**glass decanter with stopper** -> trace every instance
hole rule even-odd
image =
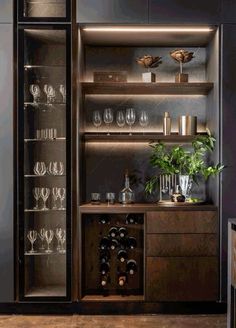
[[[119,196],[119,202],[123,204],[129,204],[134,203],[135,200],[135,196],[133,191],[130,187],[130,182],[128,170],[126,170],[125,175],[125,187],[120,191]]]

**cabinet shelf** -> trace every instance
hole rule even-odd
[[[24,106],[26,107],[30,107],[39,108],[39,106],[51,107],[56,106],[66,106],[66,103],[58,102],[51,103],[49,104],[45,102],[40,102],[36,103],[32,102],[24,102]]]
[[[47,175],[49,174],[41,175],[32,175],[34,174],[30,175],[27,174],[23,176],[26,178],[43,178],[41,177],[45,178],[54,177],[52,178],[57,177],[63,177],[67,176],[65,174],[59,175]]]
[[[59,138],[49,139],[34,139],[36,138],[28,139],[24,139],[25,144],[26,143],[31,142],[53,142],[60,141],[64,141],[67,139],[64,137],[57,137]]]
[[[98,82],[100,83],[88,82],[83,82],[82,84],[83,92],[86,94],[102,94],[119,95],[119,94],[148,95],[206,95],[210,92],[214,85],[214,84],[210,82],[188,83],[141,83],[130,83],[132,82],[124,83],[106,83]]]
[[[185,143],[189,143],[193,141],[193,139],[197,136],[185,136],[179,135],[176,133],[166,136],[161,133],[144,133],[146,134],[139,133],[135,133],[135,132],[130,135],[127,132],[126,134],[112,133],[109,135],[102,133],[97,134],[95,133],[85,133],[84,136],[84,140],[88,142],[146,142],[159,141],[168,142]],[[198,135],[206,135],[206,133],[198,133]]]
[[[27,256],[49,256],[64,255],[62,256],[66,255],[66,253],[52,252],[53,253],[40,252],[36,252],[32,253],[28,252],[25,252],[24,255]]]
[[[64,212],[67,210],[65,209],[50,209],[44,210],[40,209],[36,210],[38,209],[25,209],[24,212],[38,212],[42,213],[55,212],[60,211]]]
[[[66,68],[66,66],[64,65],[24,65],[24,67],[27,71],[29,69],[33,69],[37,68],[35,69],[45,68],[50,69],[50,68],[54,69],[55,68]]]

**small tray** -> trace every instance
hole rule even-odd
[[[163,206],[188,206],[201,205],[206,203],[205,201],[191,202],[180,202],[164,201],[160,201],[157,203]]]

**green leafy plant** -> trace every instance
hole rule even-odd
[[[207,180],[211,176],[215,176],[223,170],[224,166],[219,163],[215,165],[208,165],[206,162],[206,156],[208,152],[213,152],[216,140],[211,134],[208,129],[207,135],[198,135],[192,142],[192,150],[188,150],[180,146],[176,146],[169,149],[164,143],[153,143],[149,145],[152,149],[152,153],[150,159],[150,163],[153,168],[159,168],[161,174],[171,175],[172,174],[189,175],[192,180],[197,183],[197,177],[203,176]],[[156,189],[157,184],[158,180],[158,176],[152,176],[146,184],[145,191],[150,194]]]

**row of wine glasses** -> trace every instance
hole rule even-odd
[[[63,205],[63,201],[65,200],[66,194],[66,189],[64,188],[53,187],[51,191],[49,188],[43,187],[37,187],[33,188],[33,195],[36,202],[36,203],[33,209],[36,210],[49,210],[49,209],[46,205],[46,203],[51,193],[53,201],[53,205],[52,209],[66,210],[65,209],[65,207]],[[43,203],[42,206],[43,207],[39,207],[39,202],[41,198]],[[57,201],[59,198],[60,202],[59,207],[57,205]]]
[[[126,123],[129,126],[130,130],[130,136],[131,134],[131,128],[133,124],[134,126],[136,119],[136,114],[135,109],[131,108],[127,108],[125,112],[121,110],[116,113],[116,121],[117,125],[121,128],[125,126]],[[111,122],[112,124],[114,119],[113,110],[110,108],[106,108],[103,113],[103,120],[105,124],[106,124],[108,128],[108,132],[107,135],[110,135],[109,129]],[[101,112],[97,110],[93,112],[93,125],[98,128],[102,125],[102,117]],[[149,124],[149,119],[148,115],[146,111],[141,111],[141,112],[139,116],[139,122],[140,126],[145,127]]]
[[[56,229],[55,232],[51,229],[47,230],[45,228],[41,228],[38,232],[35,230],[29,230],[27,234],[27,237],[31,244],[31,248],[28,253],[37,253],[37,252],[34,248],[34,244],[38,237],[41,242],[39,249],[38,249],[41,254],[43,252],[48,253],[52,253],[53,251],[50,247],[50,245],[53,240],[54,236],[55,236],[57,240],[57,244],[56,251],[62,254],[64,254],[66,251],[64,247],[64,244],[66,240],[66,230],[59,228]],[[47,248],[45,248],[45,240],[47,244]]]
[[[40,176],[44,176],[47,172],[47,174],[55,176],[59,175],[63,175],[65,171],[64,166],[65,165],[61,162],[49,162],[48,166],[46,166],[45,162],[41,162],[37,161],[34,166],[33,170],[35,175]]]
[[[43,92],[45,93],[47,101],[47,104],[51,104],[55,102],[56,100],[56,89],[50,84],[45,84],[43,87]],[[38,84],[31,84],[29,88],[31,95],[32,93],[33,98],[33,102],[36,104],[40,101],[42,94],[40,87]],[[65,103],[66,103],[66,87],[62,84],[60,84],[59,87],[59,91],[62,97],[62,102]]]
[[[57,138],[57,129],[53,128],[46,128],[44,129],[37,129],[36,132],[36,139],[39,140],[48,140],[46,139],[52,140]]]

